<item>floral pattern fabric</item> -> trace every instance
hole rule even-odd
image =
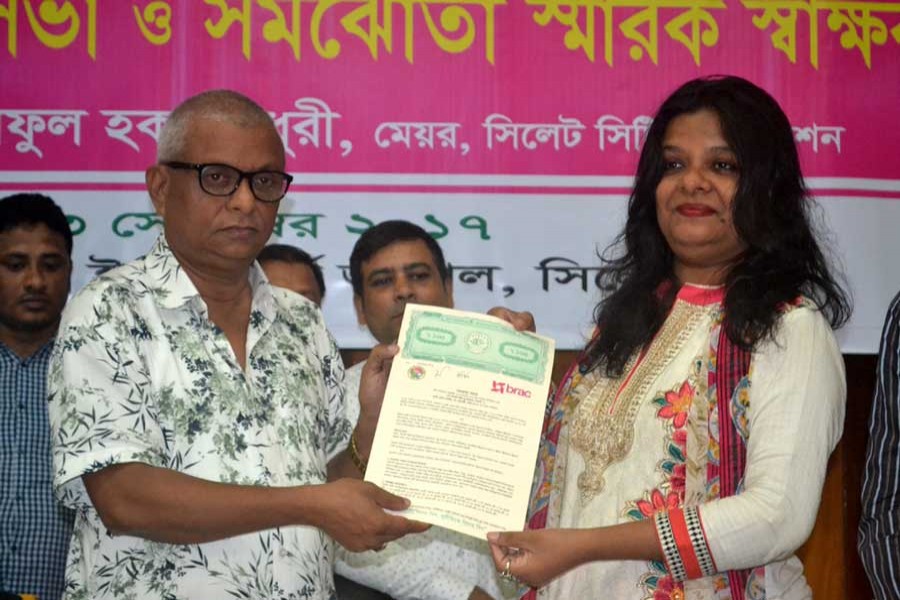
[[[334,599],[332,568],[333,543],[322,531],[311,527],[284,527],[202,544],[170,545],[128,536],[112,537],[102,524],[87,495],[81,476],[114,464],[140,462],[212,481],[255,486],[286,486],[325,483],[328,459],[347,444],[351,428],[343,413],[343,367],[335,345],[324,325],[320,310],[300,296],[271,286],[256,264],[250,271],[253,296],[247,342],[246,370],[241,368],[224,333],[209,320],[206,305],[161,236],[147,256],[97,278],[72,300],[65,311],[51,362],[48,385],[57,494],[62,502],[78,511],[68,560],[66,600],[214,598]]]
[[[687,446],[688,433],[686,426],[694,401],[695,387],[687,380],[673,390],[663,392],[653,399],[652,405],[659,407],[656,414],[657,418],[663,421],[666,434],[664,438],[665,456],[659,461],[657,472],[660,477],[659,487],[645,494],[645,498],[626,503],[624,513],[631,520],[637,521],[654,518],[657,512],[676,509],[684,505],[686,488]],[[659,561],[648,561],[649,572],[641,577],[640,584],[648,598],[655,600],[684,599],[684,585],[680,582],[676,582],[667,570],[665,564]]]

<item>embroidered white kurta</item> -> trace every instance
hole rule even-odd
[[[841,435],[846,392],[842,357],[829,325],[820,313],[802,304],[782,315],[775,340],[762,342],[752,356],[748,392],[737,416],[747,431],[747,463],[742,490],[736,496],[707,502],[705,488],[709,446],[708,374],[710,367],[710,334],[720,309],[721,291],[687,286],[683,287],[669,317],[646,352],[632,360],[622,378],[608,379],[589,372],[570,394],[579,402],[564,424],[558,447],[548,526],[589,529],[653,517],[654,512],[680,505],[699,506],[707,544],[718,571],[762,566],[767,599],[799,600],[812,597],[794,551],[805,541],[815,521],[828,457]],[[669,599],[673,583],[663,564],[644,561],[593,562],[567,573],[540,591],[542,599]],[[715,576],[684,582],[687,600],[708,600],[730,597],[726,591],[715,592],[723,578]]]

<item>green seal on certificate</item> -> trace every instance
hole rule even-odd
[[[547,362],[552,359],[550,345],[546,340],[518,332],[501,322],[493,323],[466,317],[423,310],[412,315],[401,352],[404,359],[432,361],[499,374],[505,374],[539,384],[544,379]]]
[[[465,341],[467,349],[474,354],[482,354],[490,348],[490,337],[486,334],[480,331],[472,331],[467,337]]]

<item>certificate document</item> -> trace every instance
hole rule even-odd
[[[481,538],[489,531],[520,530],[524,527],[550,381],[555,345],[553,340],[532,333],[518,332],[504,321],[482,314],[411,304],[406,306],[398,342],[400,350],[393,360],[365,479],[411,500],[411,507],[402,515]]]

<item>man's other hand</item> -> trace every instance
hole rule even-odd
[[[367,360],[362,372],[359,392],[360,414],[358,425],[360,432],[360,437],[358,441],[365,450],[364,454],[367,456],[379,415],[393,358],[399,350],[397,344],[379,344],[372,349]]]
[[[468,597],[468,600],[494,600],[494,598],[482,589],[482,588],[475,586],[472,591]]]

